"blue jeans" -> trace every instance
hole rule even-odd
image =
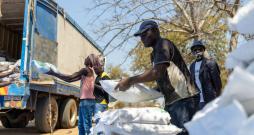
[[[79,107],[79,119],[78,123],[79,135],[89,135],[91,127],[92,127],[92,117],[94,113],[96,101],[93,99],[83,99],[85,100],[80,100]]]
[[[97,113],[101,112],[103,112],[107,109],[108,105],[106,104],[105,104],[96,103],[95,108],[95,123],[97,124],[98,123],[100,119],[98,115],[100,115]]]

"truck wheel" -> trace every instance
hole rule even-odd
[[[35,125],[37,129],[41,132],[46,133],[50,133],[52,128],[52,132],[53,131],[56,125],[58,117],[58,106],[55,98],[53,97],[52,96],[49,100],[49,97],[44,97],[40,99],[39,98],[36,106],[35,117]],[[51,105],[51,114],[50,111],[50,103]]]
[[[59,116],[60,120],[61,126],[63,128],[71,128],[75,127],[77,120],[77,108],[76,101],[73,99],[68,99],[64,100],[60,108],[60,118]]]
[[[29,120],[24,117],[23,118],[19,120],[14,122],[13,120],[13,122],[8,119],[7,117],[3,116],[2,118],[1,116],[1,121],[3,126],[6,128],[23,128],[27,126],[29,122]]]
[[[2,125],[6,128],[11,128],[11,125],[8,119],[6,118],[8,117],[3,117],[5,116],[1,117],[1,121]]]

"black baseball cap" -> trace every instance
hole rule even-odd
[[[136,36],[140,36],[142,33],[151,28],[158,28],[158,25],[155,21],[151,20],[144,20],[146,21],[142,22],[142,25],[141,23],[139,30],[133,35]]]
[[[192,44],[191,49],[192,50],[196,47],[203,47],[205,50],[206,48],[204,44],[201,40],[194,40]]]

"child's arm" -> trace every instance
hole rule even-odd
[[[77,81],[81,79],[82,75],[85,75],[85,77],[88,73],[86,69],[87,68],[83,68],[77,72],[74,73],[70,75],[68,75],[60,73],[55,73],[54,71],[50,70],[49,74],[48,72],[47,74],[54,76],[67,82],[72,82]]]

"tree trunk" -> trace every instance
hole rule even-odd
[[[237,47],[239,34],[238,32],[232,32],[229,44],[229,52],[231,52]]]

